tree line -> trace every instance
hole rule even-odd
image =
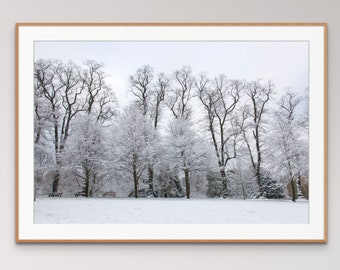
[[[260,79],[253,81],[229,79],[224,73],[211,78],[203,71],[196,76],[190,66],[183,66],[170,74],[158,73],[149,65],[142,66],[127,78],[128,88],[134,99],[121,109],[114,94],[108,83],[103,64],[89,59],[79,66],[72,62],[65,63],[59,60],[41,59],[34,64],[34,158],[35,192],[40,195],[61,190],[68,194],[81,190],[86,197],[98,197],[107,190],[118,189],[121,197],[201,197],[283,198],[289,196],[294,200],[300,197],[308,198],[308,118],[308,89],[303,97],[288,88],[280,95],[276,94],[273,82]]]

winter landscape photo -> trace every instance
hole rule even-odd
[[[305,41],[269,41],[34,41],[34,48],[34,169],[34,224],[309,224],[309,43]]]

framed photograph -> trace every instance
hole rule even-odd
[[[16,31],[16,242],[327,242],[327,25],[323,23],[17,23]]]

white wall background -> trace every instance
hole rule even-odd
[[[0,175],[0,269],[45,269],[81,269],[85,270],[102,268],[119,269],[246,269],[320,269],[335,270],[340,269],[340,198],[338,194],[340,190],[339,168],[340,157],[336,155],[340,147],[340,121],[338,121],[340,92],[338,88],[340,81],[338,74],[340,69],[340,2],[336,0],[287,0],[283,1],[267,0],[211,0],[207,1],[187,0],[144,0],[140,1],[126,0],[29,0],[0,0]],[[329,26],[329,242],[325,244],[15,244],[15,26],[15,22],[327,22]]]

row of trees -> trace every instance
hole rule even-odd
[[[61,173],[68,170],[70,166],[64,166],[68,156],[70,162],[81,166],[81,169],[75,168],[74,174],[81,172],[87,196],[92,196],[94,189],[89,187],[90,177],[97,178],[96,174],[91,175],[91,168],[94,162],[92,149],[99,152],[102,141],[100,137],[100,130],[95,126],[104,126],[106,122],[110,121],[115,113],[116,100],[111,89],[105,82],[106,75],[102,70],[102,65],[94,61],[86,61],[82,68],[71,62],[66,64],[60,61],[46,60],[40,60],[35,63],[34,70],[34,111],[35,121],[34,125],[35,159],[35,178],[38,184],[46,173],[53,177],[52,192],[58,192]],[[68,143],[71,131],[83,141],[84,145]],[[75,156],[74,147],[78,147],[79,156]],[[80,117],[89,119],[77,121]]]
[[[289,89],[276,101],[273,82],[236,80],[228,79],[224,74],[210,79],[204,72],[195,77],[191,68],[186,65],[171,74],[155,73],[152,67],[146,65],[138,69],[127,79],[134,100],[120,111],[116,99],[107,83],[102,64],[88,60],[81,66],[49,60],[40,60],[35,63],[35,177],[37,192],[43,193],[50,189],[56,193],[60,188],[69,192],[82,189],[87,197],[100,196],[101,192],[111,189],[120,190],[121,196],[178,197],[195,195],[213,197],[251,197],[282,198],[289,193],[293,200],[306,194],[308,175],[308,110],[305,97],[301,97]]]

